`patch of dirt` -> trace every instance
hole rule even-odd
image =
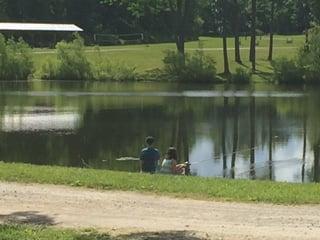
[[[47,185],[4,183],[0,183],[0,223],[23,223],[71,228],[94,228],[112,233],[125,239],[187,239],[191,240],[204,239],[234,239],[238,240],[251,239],[265,240],[286,239],[320,239],[320,206],[283,206],[264,204],[251,204],[189,200],[185,200],[128,192],[106,191],[99,191],[87,189]]]

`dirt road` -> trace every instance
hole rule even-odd
[[[100,191],[59,186],[43,185],[30,185],[10,183],[0,183],[0,222],[11,222],[54,225],[60,227],[83,228],[91,227],[103,230],[112,231],[116,234],[131,233],[143,233],[152,232],[159,236],[167,236],[161,239],[169,239],[170,233],[176,234],[176,239],[234,239],[238,240],[245,239],[300,239],[320,239],[320,206],[278,206],[263,204],[247,204],[183,200],[128,192]]]

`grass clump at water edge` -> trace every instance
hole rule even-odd
[[[238,67],[237,69],[236,67],[235,74],[234,72],[231,76],[231,79],[232,83],[239,84],[247,84],[251,82],[252,80],[252,73],[249,71],[243,68]]]
[[[164,70],[163,68],[164,74],[168,75],[168,79],[175,81],[184,82],[213,82],[217,81],[216,72],[216,63],[212,57],[207,55],[201,50],[198,50],[194,53],[186,53],[184,56],[174,51],[166,51],[165,56],[163,60],[164,64]]]
[[[85,187],[99,189],[133,191],[158,194],[186,198],[214,200],[222,200],[244,202],[261,202],[283,204],[320,204],[320,185],[316,184],[300,184],[280,183],[264,181],[234,180],[204,178],[196,177],[169,176],[157,175],[151,175],[111,171],[73,168],[28,165],[24,164],[12,164],[0,163],[0,180],[4,181],[28,183],[54,184]]]
[[[273,76],[275,81],[280,84],[304,83],[303,72],[302,68],[300,68],[297,64],[295,60],[285,58],[281,58],[276,60],[272,63],[273,69],[274,67],[274,72]]]

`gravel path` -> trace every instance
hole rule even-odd
[[[156,232],[159,237],[163,232],[166,240],[171,232],[177,234],[185,234],[180,239],[235,239],[239,240],[246,239],[287,239],[320,239],[320,206],[280,206],[264,204],[253,204],[231,203],[190,200],[185,200],[126,192],[89,190],[81,188],[73,188],[61,186],[7,183],[0,183],[0,223],[6,222],[40,224],[46,224],[60,227],[83,228],[91,227],[115,232],[115,234]]]

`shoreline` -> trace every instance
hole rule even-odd
[[[192,199],[201,200],[252,203],[266,203],[291,205],[314,204],[320,204],[320,185],[315,183],[307,183],[303,184],[293,183],[262,181],[238,180],[232,180],[215,178],[211,178],[175,176],[151,175],[135,173],[121,172],[87,169],[61,167],[47,166],[38,166],[26,164],[4,163],[0,163],[0,181],[23,183],[31,183],[61,185],[102,190],[128,191],[141,193],[154,194],[161,196],[170,196],[185,199]],[[176,182],[173,186],[172,181]]]

